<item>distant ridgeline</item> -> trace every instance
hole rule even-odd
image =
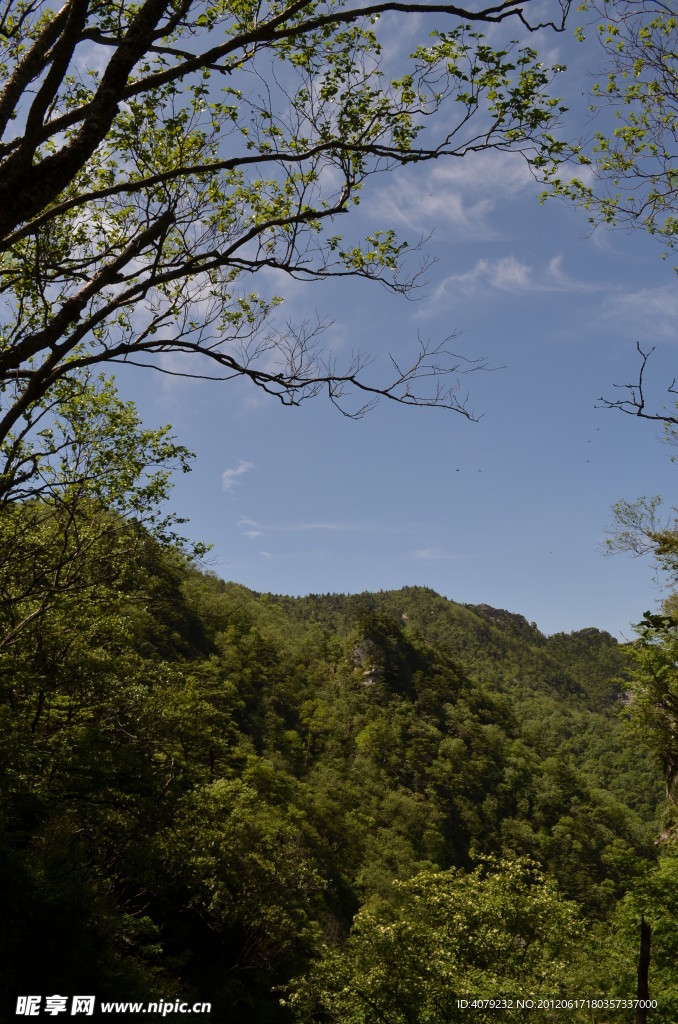
[[[0,967],[8,993],[96,993],[108,999],[212,1001],[212,1022],[461,1020],[450,994],[542,984],[581,995],[635,993],[637,919],[662,904],[650,882],[676,860],[669,850],[658,867],[662,775],[620,718],[627,667],[623,646],[595,628],[546,637],[521,616],[484,606],[460,605],[419,587],[375,594],[288,597],[259,594],[200,572],[149,543],[141,557],[86,603],[68,591],[18,633],[2,655],[2,833],[0,857],[3,903]],[[651,961],[671,1014],[669,963],[676,963],[668,928]],[[398,984],[426,952],[448,964]],[[634,1010],[613,1010],[601,1021],[634,1020]],[[565,1013],[563,1021],[592,1020],[590,1009]],[[451,908],[444,922],[434,915],[447,899]]]

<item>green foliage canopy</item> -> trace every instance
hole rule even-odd
[[[490,987],[492,959],[506,984],[538,984],[547,954],[557,963],[556,977],[581,992],[601,986],[613,942],[620,978],[633,972],[633,906],[615,938],[610,921],[624,894],[639,888],[656,856],[657,774],[638,745],[628,744],[617,716],[620,688],[612,677],[624,668],[619,644],[595,630],[547,639],[520,617],[485,606],[463,607],[417,587],[378,595],[287,598],[259,595],[200,572],[178,552],[118,519],[119,544],[99,586],[95,571],[86,591],[61,590],[0,649],[0,876],[6,896],[0,946],[0,992],[29,992],[38,977],[45,990],[96,991],[102,998],[212,998],[216,1019],[282,1023],[291,1016],[278,1000],[292,977],[299,993],[322,981],[312,964],[339,964],[349,979],[358,939],[347,939],[354,917],[392,929],[407,922],[414,979],[446,927],[432,897],[440,897],[455,929],[448,929],[449,969],[437,989],[428,975],[411,990],[426,1008],[429,992],[448,1000],[444,985]],[[395,1006],[384,965],[395,961],[394,943],[380,951],[367,930],[363,949],[382,997]],[[585,917],[599,938],[586,976],[570,940]],[[474,862],[489,855],[508,863],[474,870]],[[674,947],[668,928],[660,954],[668,964]],[[457,933],[476,936],[461,947]],[[666,971],[652,992],[668,984]]]
[[[177,530],[180,520],[163,510],[173,470],[189,471],[191,453],[172,439],[169,426],[154,430],[144,427],[133,403],[120,400],[112,381],[83,370],[57,380],[49,401],[34,405],[32,427],[13,436],[6,445],[4,471],[0,476],[0,648],[11,643],[20,631],[67,595],[71,601],[88,601],[92,610],[98,605],[110,603],[121,578],[134,562],[134,553],[150,535],[166,545],[182,543]],[[198,555],[204,548],[197,544],[191,552]]]
[[[498,861],[490,858],[469,874],[455,869],[441,873],[421,873],[408,882],[395,882],[391,901],[371,901],[356,915],[350,937],[342,950],[326,949],[324,956],[292,993],[289,1002],[300,1021],[317,1018],[349,1024],[440,1024],[467,1019],[469,1012],[482,1023],[494,1021],[498,1013],[508,1020],[528,1020],[533,1010],[459,1007],[458,999],[490,999],[515,996],[527,999],[566,996],[582,928],[575,905],[563,900],[554,884],[527,861]]]
[[[628,712],[634,724],[637,737],[650,746],[664,773],[668,795],[675,800],[678,771],[678,593],[678,521],[674,507],[668,517],[661,517],[661,498],[657,496],[651,498],[643,497],[634,502],[619,501],[614,508],[616,529],[608,544],[611,551],[629,551],[636,555],[649,555],[653,558],[663,585],[670,589],[658,612],[646,611],[643,620],[635,627],[638,637],[630,649],[635,668],[630,681]],[[671,421],[665,423],[665,440],[674,448],[678,442],[678,427]]]
[[[678,153],[675,146],[678,129],[678,21],[671,6],[658,0],[593,0],[582,7],[599,18],[593,29],[601,45],[607,77],[593,87],[593,109],[601,115],[612,112],[613,125],[596,130],[592,151],[578,145],[564,152],[593,173],[569,180],[557,177],[558,171],[552,169],[554,194],[569,196],[582,204],[589,210],[593,223],[622,224],[643,229],[659,237],[671,250],[678,242]],[[581,37],[590,29],[580,29]]]

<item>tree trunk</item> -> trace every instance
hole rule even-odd
[[[637,979],[637,999],[645,1001],[649,1000],[649,984],[648,980],[650,960],[651,938],[651,928],[642,915],[640,933],[640,946]],[[648,1013],[648,1008],[638,1006],[636,1010],[636,1024],[646,1024]]]

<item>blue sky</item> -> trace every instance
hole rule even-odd
[[[539,189],[519,157],[490,154],[416,168],[373,182],[358,213],[360,226],[391,226],[410,240],[432,232],[425,251],[435,261],[415,302],[365,282],[269,283],[285,297],[285,316],[330,318],[327,339],[340,357],[357,348],[376,357],[369,373],[388,375],[387,351],[402,355],[416,347],[417,333],[437,341],[458,330],[453,348],[470,359],[484,357],[497,369],[465,377],[470,406],[481,418],[476,424],[450,412],[382,405],[358,422],[347,420],[320,397],[299,409],[285,409],[243,380],[225,384],[191,381],[136,372],[118,376],[123,394],[136,400],[148,424],[171,422],[177,437],[197,453],[193,473],[176,481],[172,509],[190,518],[187,533],[214,545],[208,562],[218,574],[259,591],[294,594],[377,590],[424,584],[459,602],[486,603],[523,614],[548,634],[594,625],[620,636],[661,598],[648,563],[625,556],[605,557],[603,549],[614,501],[661,493],[672,503],[674,470],[659,426],[595,407],[599,395],[613,395],[613,384],[631,380],[637,369],[635,342],[657,347],[650,373],[659,399],[675,372],[678,331],[678,290],[671,260],[661,261],[659,244],[639,233],[590,231],[584,213],[560,202],[538,203]],[[566,37],[543,36],[546,60],[571,66],[556,84],[574,110],[566,134],[591,131],[581,112],[588,68],[595,69],[596,49],[572,41],[573,26]]]

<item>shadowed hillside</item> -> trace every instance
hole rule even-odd
[[[375,594],[287,597],[259,594],[201,573],[149,541],[120,570],[119,584],[85,609],[68,593],[22,631],[2,662],[4,692],[3,739],[3,833],[0,869],[7,895],[0,961],[9,993],[29,991],[39,977],[44,991],[95,991],[101,998],[211,1000],[214,1021],[289,1021],[314,992],[282,1005],[279,994],[330,950],[342,951],[356,914],[376,905],[399,908],[398,884],[459,868],[470,882],[479,857],[530,858],[595,935],[608,927],[626,893],[654,868],[661,788],[658,774],[628,737],[619,716],[626,670],[624,652],[612,637],[593,628],[547,638],[520,616],[485,606],[460,605],[420,587]],[[633,977],[633,953],[625,951],[624,972]]]

